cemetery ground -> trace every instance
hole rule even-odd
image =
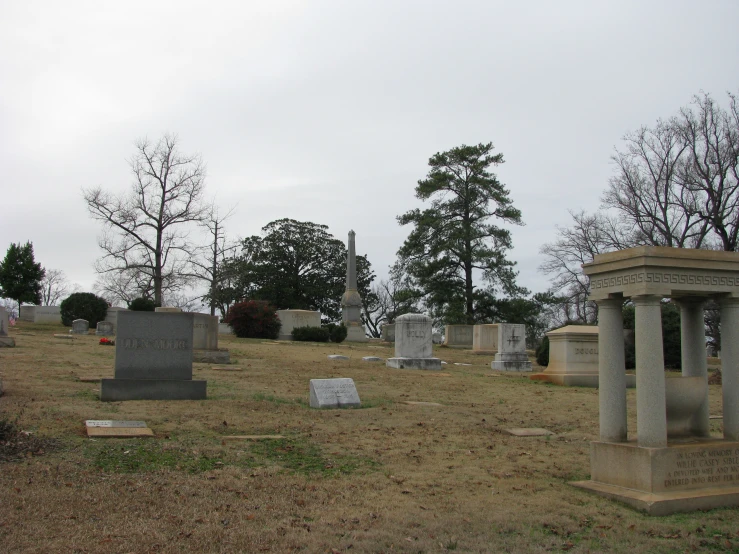
[[[194,378],[208,380],[208,400],[99,402],[99,384],[86,379],[112,376],[114,348],[98,345],[98,337],[54,338],[66,328],[21,322],[10,331],[18,346],[0,350],[0,378],[7,393],[0,398],[0,516],[0,543],[6,552],[342,552],[635,552],[739,551],[739,517],[733,508],[653,518],[567,484],[589,478],[589,442],[598,436],[598,406],[596,389],[560,387],[528,380],[527,376],[494,372],[490,368],[491,356],[478,356],[467,350],[435,347],[435,355],[448,362],[440,372],[390,369],[381,362],[362,362],[362,356],[392,357],[393,345],[292,343],[219,337],[220,347],[231,349],[232,372],[207,364],[194,364]],[[310,378],[352,377],[357,385],[362,409],[314,410],[307,405]],[[155,434],[151,439],[87,439],[83,422],[88,419],[144,420]],[[505,429],[538,426],[556,433],[552,436],[514,437]],[[720,385],[710,385],[711,415],[720,415]],[[629,389],[630,431],[635,429],[635,392]],[[230,436],[282,435],[282,439],[234,439]],[[712,433],[721,433],[721,419],[711,419]],[[329,354],[346,354],[351,360],[327,360]]]

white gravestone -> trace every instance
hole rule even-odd
[[[383,341],[388,342],[395,342],[395,324],[386,324],[382,326],[381,332]]]
[[[597,326],[570,325],[545,333],[549,340],[549,363],[545,371],[531,375],[529,379],[567,386],[579,386],[597,388],[599,379],[598,371],[599,367],[599,331]],[[626,386],[630,388],[635,387],[635,375],[626,375]]]
[[[82,319],[77,319],[72,322],[72,331],[71,329],[72,334],[85,335],[89,334],[89,321]]]
[[[473,326],[473,344],[472,348],[474,352],[485,353],[496,353],[498,349],[498,324],[482,324]]]
[[[96,328],[96,335],[101,336],[110,336],[114,335],[114,324],[109,321],[98,321]]]
[[[35,323],[62,324],[61,315],[59,306],[21,306],[19,319]]]
[[[451,347],[470,348],[473,344],[473,325],[446,325],[445,330],[445,340],[444,344]]]
[[[277,313],[281,323],[281,327],[278,337],[279,340],[292,340],[292,329],[299,327],[321,327],[321,316],[320,311],[300,310],[278,310]]]
[[[310,380],[310,407],[315,408],[329,408],[360,407],[361,403],[353,379],[349,378],[336,378],[332,379],[314,379]]]
[[[496,353],[494,361],[491,362],[491,368],[495,370],[506,371],[527,372],[532,370],[531,362],[528,359],[525,348],[525,324],[516,324],[500,323],[498,329],[498,352]]]
[[[214,350],[218,349],[218,317],[206,314],[194,313],[193,338],[193,349],[199,349]]]
[[[386,366],[401,369],[417,369],[434,370],[441,369],[441,361],[433,356],[432,335],[432,319],[424,314],[405,314],[396,318],[395,349],[395,357],[386,360]]]

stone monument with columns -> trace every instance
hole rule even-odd
[[[346,276],[346,290],[341,299],[342,315],[342,321],[347,329],[347,335],[346,340],[356,342],[368,342],[361,320],[362,301],[357,289],[356,253],[355,252],[355,239],[356,233],[350,229],[348,236],[347,275]]]
[[[591,443],[591,480],[571,484],[617,500],[654,515],[739,505],[739,253],[663,247],[643,246],[596,256],[593,262],[582,267],[590,279],[590,299],[597,302],[599,309],[599,337],[598,346],[600,439]],[[711,436],[709,423],[707,369],[705,350],[704,304],[708,299],[715,299],[720,306],[722,345],[723,436]],[[630,298],[635,307],[636,379],[636,434],[628,435],[622,306]],[[660,303],[668,297],[680,307],[682,376],[665,378]]]

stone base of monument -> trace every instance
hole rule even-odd
[[[135,379],[108,379],[101,380],[101,401],[150,400],[201,400],[206,398],[207,381],[203,380]]]
[[[608,498],[620,501],[650,515],[660,516],[680,512],[687,512],[739,505],[739,442],[714,439],[691,438],[684,441],[671,440],[665,448],[646,448],[637,446],[636,442],[619,443],[591,442],[591,480],[569,483]]]
[[[365,333],[364,327],[360,325],[353,325],[349,324],[351,325],[347,325],[347,336],[345,340],[349,342],[368,342],[368,339]]]
[[[594,388],[598,388],[599,377],[597,373],[570,373],[552,372],[544,371],[544,372],[533,374],[528,377],[532,380],[548,382],[553,384],[565,386],[574,386]],[[632,374],[626,374],[626,388],[636,388],[636,376]]]
[[[200,363],[207,363],[226,364],[230,363],[230,353],[228,349],[193,349],[193,362]]]
[[[495,355],[495,360],[491,362],[491,367],[493,370],[514,372],[528,372],[532,371],[532,365],[525,353],[499,353]]]
[[[386,366],[389,367],[399,369],[409,369],[432,370],[441,370],[441,360],[438,358],[420,358],[398,357],[386,359]]]
[[[15,347],[15,341],[13,338],[5,336],[0,336],[0,348],[5,347]]]

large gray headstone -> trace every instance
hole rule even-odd
[[[77,319],[72,322],[72,334],[87,335],[89,332],[89,321],[82,319]]]
[[[206,399],[206,384],[205,380],[192,380],[193,334],[194,314],[175,312],[155,312],[121,311],[118,316],[114,372],[115,379],[103,379],[101,385],[101,401],[127,400]]]
[[[310,406],[313,408],[330,408],[359,407],[361,404],[353,379],[349,378],[336,378],[332,379],[314,379],[310,380]]]
[[[192,379],[192,358],[193,314],[137,311],[138,312],[119,312],[118,317],[118,326],[115,351],[115,379]]]
[[[321,315],[320,311],[301,310],[277,310],[277,314],[281,322],[281,326],[278,337],[279,340],[292,340],[292,332],[294,328],[309,326],[314,327],[321,327]]]

